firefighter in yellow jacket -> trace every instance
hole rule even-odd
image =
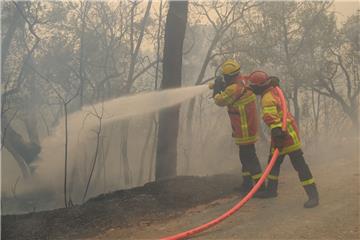
[[[268,181],[267,190],[259,194],[258,197],[268,198],[277,196],[278,180],[280,170],[280,166],[283,161],[285,156],[289,155],[292,165],[297,172],[300,180],[309,198],[307,202],[305,202],[304,207],[309,208],[316,207],[319,203],[319,198],[317,189],[313,177],[309,168],[304,159],[297,125],[295,119],[289,111],[287,118],[287,131],[285,132],[281,129],[282,123],[282,111],[280,98],[275,88],[278,84],[278,79],[275,77],[269,77],[265,72],[259,71],[255,71],[249,75],[250,86],[253,90],[254,93],[261,96],[262,117],[264,122],[268,125],[271,130],[271,152],[273,153],[275,147],[280,149],[280,154],[273,168],[268,176]]]
[[[239,63],[231,59],[226,61],[225,61],[221,67],[223,75],[217,78],[213,87],[213,96],[215,103],[219,106],[227,106],[230,120],[233,132],[232,135],[236,143],[239,147],[239,153],[242,166],[243,183],[241,189],[242,192],[247,193],[253,187],[253,181],[257,182],[261,176],[261,167],[256,154],[255,145],[257,139],[258,121],[256,107],[256,96],[250,89],[246,87],[246,81],[245,77],[240,75],[240,67]],[[263,186],[259,191],[266,190]]]

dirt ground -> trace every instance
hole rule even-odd
[[[275,199],[253,199],[239,211],[228,219],[216,226],[190,239],[360,239],[359,230],[359,167],[358,150],[344,153],[340,146],[340,150],[325,159],[321,159],[322,153],[308,157],[308,161],[315,177],[319,188],[321,203],[316,209],[304,209],[303,204],[306,199],[305,193],[299,183],[296,175],[289,162],[285,161],[282,167],[279,189],[279,196]],[[235,194],[215,201],[209,204],[198,206],[189,210],[183,215],[170,220],[158,222],[142,226],[131,227],[124,229],[112,229],[91,239],[157,239],[181,232],[206,222],[220,215],[239,201],[240,197]],[[329,155],[325,151],[323,155]]]
[[[206,203],[211,202],[215,200],[234,193],[234,187],[239,186],[241,179],[238,175],[231,175],[221,175],[205,177],[180,177],[170,180],[146,184],[145,186],[127,190],[123,190],[99,196],[86,202],[85,204],[68,209],[57,209],[52,211],[48,211],[18,215],[12,215],[2,216],[2,239],[77,239],[91,237],[107,231],[113,228],[128,228],[132,226],[136,226],[140,227],[155,222],[173,218],[180,215],[184,214],[187,209]]]
[[[2,239],[157,239],[189,229],[217,217],[238,202],[241,196],[233,189],[239,186],[240,180],[239,174],[230,174],[205,177],[179,177],[172,180],[148,184],[143,187],[106,194],[90,200],[83,205],[68,209],[63,209],[23,215],[2,216]],[[303,204],[306,199],[305,194],[289,161],[284,161],[280,178],[279,195],[277,199],[252,199],[242,209],[220,224],[191,239],[360,239],[359,232],[359,154],[355,147],[351,152],[344,149],[345,145],[338,145],[339,149],[333,153],[319,152],[315,155],[305,154],[319,187],[321,202],[317,208],[311,209],[304,209]]]

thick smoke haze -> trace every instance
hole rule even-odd
[[[359,3],[355,1],[260,2],[228,1],[190,1],[182,59],[182,88],[160,91],[161,87],[166,17],[169,5],[167,1],[115,1],[99,2],[85,1],[55,2],[6,1],[1,4],[2,18],[2,113],[2,210],[6,213],[27,212],[64,207],[64,156],[65,130],[63,101],[75,96],[68,106],[68,195],[75,204],[81,203],[94,161],[96,162],[85,201],[99,194],[139,186],[155,180],[156,150],[158,139],[159,119],[158,114],[162,109],[181,104],[177,153],[177,174],[201,176],[240,170],[238,150],[231,136],[231,128],[226,109],[216,106],[211,98],[212,94],[203,83],[213,81],[223,62],[231,57],[241,63],[241,74],[248,74],[257,68],[279,77],[289,105],[289,109],[298,120],[305,153],[314,156],[320,156],[315,152],[322,152],[324,158],[316,157],[316,161],[322,161],[333,154],[339,146],[348,146],[347,142],[358,142],[359,116]],[[263,125],[257,149],[263,165],[267,162],[269,133]],[[22,168],[25,164],[33,171],[27,179]]]

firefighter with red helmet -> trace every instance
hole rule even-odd
[[[256,95],[260,95],[261,99],[262,117],[264,122],[268,125],[271,130],[271,152],[272,154],[275,148],[279,148],[280,154],[273,168],[268,176],[268,182],[266,190],[259,194],[258,197],[267,198],[277,197],[278,179],[280,171],[280,167],[286,155],[289,155],[292,165],[297,172],[300,180],[309,198],[304,205],[305,208],[311,208],[317,206],[319,203],[319,198],[317,188],[314,179],[310,170],[304,159],[297,125],[295,119],[290,112],[288,112],[287,119],[287,131],[282,131],[282,110],[280,98],[275,88],[279,84],[279,80],[275,77],[269,77],[264,71],[255,71],[249,75],[249,81],[250,87]]]
[[[246,87],[246,77],[240,75],[240,64],[231,58],[222,64],[221,68],[222,76],[217,77],[213,86],[213,96],[215,103],[219,106],[227,106],[229,116],[233,132],[232,135],[236,143],[239,147],[239,154],[242,165],[243,185],[242,183],[241,191],[246,193],[252,189],[253,181],[256,182],[260,179],[262,172],[255,148],[255,142],[257,141],[258,121],[256,106],[256,96],[250,89]],[[259,191],[265,190],[265,186],[262,186]]]

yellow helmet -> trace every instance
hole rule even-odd
[[[228,59],[223,63],[221,67],[222,69],[222,74],[224,75],[233,76],[237,75],[240,71],[240,65],[236,60],[232,59]]]

